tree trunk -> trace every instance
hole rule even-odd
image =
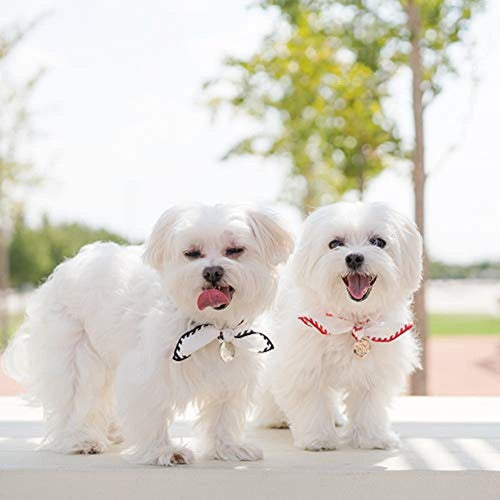
[[[303,213],[306,217],[308,215],[317,208],[316,204],[317,198],[315,190],[313,186],[313,175],[309,167],[302,166],[300,170],[303,172],[304,178],[306,182],[306,186],[302,201],[301,208]]]
[[[365,179],[364,174],[362,169],[359,173],[357,181],[358,185],[359,201],[363,201],[365,188]]]
[[[9,267],[8,256],[7,233],[4,227],[0,227],[0,349],[2,345],[6,345],[8,330],[8,306],[7,308],[9,282],[8,275]]]
[[[422,67],[420,49],[420,15],[417,0],[408,0],[408,22],[411,35],[411,49],[410,63],[412,74],[412,100],[415,136],[415,143],[413,157],[413,180],[415,204],[415,221],[424,239],[424,261],[422,286],[415,296],[414,307],[416,322],[422,345],[422,370],[417,372],[412,376],[411,385],[411,394],[416,395],[425,395],[427,391],[427,318],[425,299],[425,287],[428,274],[427,267],[427,259],[425,249],[425,188],[426,178],[424,164],[424,136],[422,78]]]

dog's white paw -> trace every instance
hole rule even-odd
[[[352,448],[369,449],[384,449],[382,450],[398,448],[400,445],[400,440],[397,434],[393,431],[389,431],[376,435],[369,434],[357,428],[352,430],[351,441]]]
[[[263,451],[258,447],[244,443],[218,443],[215,447],[213,454],[213,458],[217,460],[232,461],[255,461],[263,459]]]
[[[192,451],[188,448],[184,447],[178,448],[172,448],[167,450],[161,455],[156,459],[156,465],[168,467],[178,465],[186,465],[191,464],[194,460],[194,455]]]
[[[295,441],[295,446],[302,449],[309,451],[329,451],[337,449],[339,446],[339,440],[337,436],[332,434],[333,435],[313,436],[298,440]]]
[[[86,440],[81,442],[80,442],[73,445],[73,450],[71,453],[75,454],[90,455],[99,454],[104,452],[106,447],[102,444],[96,441],[90,440]]]
[[[97,439],[95,435],[91,435],[85,432],[77,432],[79,431],[71,433],[53,433],[42,442],[40,449],[65,454],[74,454],[89,455],[100,454],[104,452],[108,449],[110,443],[105,439]]]

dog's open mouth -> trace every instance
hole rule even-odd
[[[377,278],[377,276],[366,275],[362,274],[354,273],[346,276],[342,278],[346,287],[348,293],[351,299],[358,302],[365,300],[368,297]]]
[[[232,286],[229,285],[225,286],[210,286],[204,287],[197,300],[197,305],[200,311],[208,307],[211,307],[217,310],[225,309],[231,301],[235,290]]]

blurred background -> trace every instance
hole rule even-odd
[[[409,391],[418,395],[500,394],[500,210],[497,125],[500,114],[500,40],[495,34],[500,23],[500,3],[475,0],[229,0],[203,1],[117,0],[74,2],[59,0],[1,1],[0,12],[0,350],[19,325],[29,296],[60,261],[75,254],[81,246],[95,240],[141,243],[162,211],[174,203],[192,201],[211,203],[249,201],[271,203],[297,226],[310,209],[342,199],[386,202],[416,220],[424,235],[427,250],[426,283],[415,302],[418,326],[426,347],[425,370],[413,378]],[[22,389],[0,374],[0,394],[15,394]]]

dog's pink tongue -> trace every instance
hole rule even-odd
[[[202,292],[199,296],[197,300],[197,306],[201,311],[207,307],[211,307],[215,308],[225,304],[229,304],[230,300],[222,291],[215,289],[210,289]]]
[[[347,277],[348,285],[348,289],[350,293],[353,297],[357,299],[361,299],[365,294],[370,285],[371,277],[358,274],[354,274]]]

